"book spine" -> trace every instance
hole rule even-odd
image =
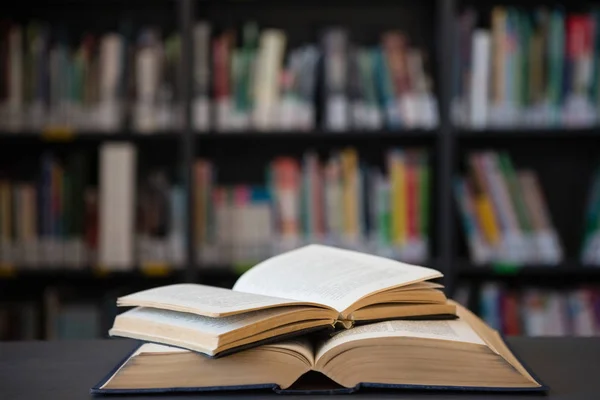
[[[405,172],[405,163],[404,154],[400,151],[392,151],[388,157],[388,162],[390,174],[391,188],[392,220],[392,235],[394,244],[400,247],[404,246],[407,237],[406,228],[407,224],[406,217],[406,202],[405,183],[406,179]]]
[[[270,130],[275,128],[276,115],[279,102],[279,78],[281,74],[283,60],[286,43],[286,37],[284,32],[272,29],[264,31],[261,35],[258,53],[257,66],[255,72],[254,103],[254,121],[255,127],[259,130]]]
[[[100,151],[100,187],[99,250],[99,264],[108,269],[126,270],[134,267],[134,242],[133,244],[135,195],[136,151],[132,145],[123,143],[109,143],[103,145]]]
[[[343,198],[344,200],[344,208],[345,212],[344,216],[345,234],[347,240],[351,243],[356,243],[359,236],[359,215],[358,208],[359,206],[357,197],[359,181],[358,172],[358,161],[356,151],[352,149],[347,149],[341,153],[342,175],[344,190]]]
[[[349,56],[348,35],[344,30],[338,29],[329,29],[323,36],[322,43],[324,58],[324,79],[325,101],[325,110],[324,129],[334,131],[343,131],[348,129],[349,125],[348,87],[348,73],[347,69]]]
[[[418,205],[418,185],[417,178],[418,180],[417,159],[418,155],[413,152],[407,152],[406,173],[406,200],[407,232],[408,240],[414,243],[417,239],[419,235],[418,234],[419,214],[417,209]]]
[[[469,126],[476,128],[481,128],[486,126],[488,121],[488,85],[490,73],[490,56],[491,40],[489,32],[484,30],[477,30],[473,33],[472,44],[472,70],[470,87],[469,118]]]

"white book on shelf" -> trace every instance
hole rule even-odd
[[[524,333],[528,336],[544,336],[546,333],[545,329],[546,323],[546,307],[545,294],[535,289],[527,289],[523,295],[524,304],[523,313],[523,317]]]
[[[473,32],[472,43],[472,68],[470,89],[468,107],[469,112],[468,125],[473,128],[485,128],[488,123],[488,104],[489,96],[488,92],[490,75],[490,58],[491,38],[488,30],[478,29]]]
[[[107,131],[116,131],[121,127],[122,119],[122,108],[119,96],[119,87],[123,72],[122,58],[124,43],[123,37],[115,33],[111,33],[103,36],[100,43],[99,66],[99,81],[100,94],[96,112],[97,118],[97,126],[100,130]]]
[[[278,120],[277,114],[279,102],[279,82],[286,43],[286,38],[285,33],[279,30],[269,29],[261,33],[256,66],[254,73],[254,84],[253,91],[254,99],[253,122],[255,126],[258,130],[271,130],[275,128]]]
[[[100,176],[99,180],[100,196],[98,263],[105,268],[117,270],[128,270],[134,267],[134,238],[136,170],[136,148],[130,143],[105,143],[100,150]]]
[[[158,123],[156,113],[157,97],[160,75],[160,65],[162,52],[157,44],[150,46],[145,46],[139,49],[136,55],[136,83],[137,97],[134,105],[133,120],[134,129],[138,132],[143,133],[150,133],[158,128]]]
[[[596,318],[591,304],[592,299],[587,290],[576,290],[567,294],[567,299],[569,307],[573,330],[573,335],[586,337],[595,336],[596,332],[595,321]]]

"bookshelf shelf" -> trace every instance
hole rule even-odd
[[[333,141],[350,139],[355,140],[383,139],[426,138],[431,139],[438,136],[439,131],[435,129],[413,129],[393,131],[386,130],[370,131],[354,131],[334,132],[319,130],[313,130],[304,132],[300,131],[283,131],[261,132],[256,131],[240,132],[220,132],[198,133],[197,140],[201,141],[208,140],[216,140],[221,141],[236,140],[293,140],[297,141],[304,140],[329,140]]]
[[[536,284],[544,282],[571,284],[600,283],[600,268],[597,267],[585,266],[575,261],[568,261],[556,266],[532,266],[518,267],[513,269],[503,268],[497,268],[490,266],[475,266],[468,262],[462,262],[457,264],[457,270],[459,277],[465,279],[473,281],[518,281],[530,284]]]
[[[537,129],[521,128],[495,129],[483,129],[479,130],[465,129],[457,129],[454,134],[460,139],[476,139],[480,140],[487,139],[512,139],[516,140],[537,139],[541,140],[546,139],[574,140],[583,139],[600,139],[600,127],[592,127],[590,128],[541,128]]]
[[[172,130],[174,131],[167,131],[144,134],[127,131],[122,131],[114,133],[91,132],[79,133],[75,132],[47,133],[22,132],[20,133],[4,133],[0,132],[0,143],[3,145],[31,143],[71,143],[75,142],[80,143],[99,143],[109,141],[120,141],[136,143],[142,143],[160,141],[180,141],[180,131]]]

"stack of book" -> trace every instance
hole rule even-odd
[[[546,389],[519,362],[506,346],[497,332],[487,326],[473,314],[446,298],[439,285],[430,280],[442,277],[438,271],[357,252],[318,245],[311,245],[266,260],[245,273],[236,283],[233,290],[190,284],[167,286],[136,293],[117,299],[118,306],[134,308],[117,316],[109,333],[113,336],[126,337],[144,341],[128,357],[91,390],[95,394],[123,393],[268,389],[284,393],[296,390],[327,393],[351,393],[362,387],[519,390],[538,391]],[[304,387],[293,384],[309,371],[321,372],[321,382],[308,381]]]
[[[480,303],[481,317],[492,327],[507,335],[548,336],[600,336],[600,291],[596,289],[585,288],[568,291],[545,290],[539,289],[525,289],[522,293],[504,288],[494,283],[489,283],[482,287]]]
[[[273,29],[259,30],[255,23],[249,22],[242,27],[240,45],[236,43],[237,31],[229,29],[213,36],[208,22],[198,22],[194,30],[195,61],[194,70],[194,127],[200,131],[215,130],[219,132],[252,130],[265,131],[309,131],[321,126],[326,131],[368,130],[414,128],[434,128],[438,121],[437,103],[434,96],[430,77],[426,72],[424,51],[411,47],[406,35],[398,31],[383,32],[379,46],[369,47],[352,43],[349,32],[340,28],[323,29],[320,44],[308,44],[295,48],[286,48],[287,40],[285,31]]]
[[[600,102],[600,37],[599,32],[600,12],[596,9],[589,13],[566,13],[561,9],[540,8],[532,11],[498,6],[491,11],[491,27],[487,29],[478,28],[483,17],[470,8],[457,18],[457,54],[454,119],[457,124],[472,128],[501,127],[540,127],[557,126],[576,127],[589,126],[598,123]]]
[[[181,96],[178,70],[181,48],[179,34],[172,34],[164,39],[160,31],[150,28],[141,30],[136,37],[127,23],[118,31],[100,35],[86,34],[80,38],[69,34],[65,26],[51,26],[45,23],[32,22],[26,25],[5,22],[0,29],[0,42],[3,46],[0,55],[0,131],[23,131],[66,130],[112,132],[122,130],[129,120],[135,132],[145,133],[178,127],[181,123]]]
[[[355,149],[345,149],[332,155],[327,161],[321,162],[316,153],[306,153],[300,163],[295,158],[281,157],[274,160],[267,170],[267,187],[245,186],[224,187],[216,184],[217,174],[211,163],[205,160],[198,160],[195,167],[196,215],[200,260],[207,262],[254,262],[274,254],[310,243],[320,243],[367,251],[404,261],[423,262],[428,259],[430,178],[428,154],[422,150],[392,150],[388,152],[386,174],[375,167],[368,167],[361,163]]]
[[[183,226],[185,222],[184,194],[181,186],[172,182],[164,171],[151,171],[136,190],[136,151],[133,145],[126,143],[107,143],[100,146],[99,177],[93,177],[92,155],[84,151],[73,152],[64,157],[47,151],[42,155],[40,169],[33,174],[24,176],[16,174],[11,179],[0,174],[0,267],[8,269],[37,269],[41,268],[80,269],[98,266],[108,270],[116,269],[129,270],[137,266],[167,265],[174,267],[183,265]]]
[[[555,229],[552,223],[546,202],[542,192],[541,186],[535,173],[529,170],[516,171],[507,153],[483,152],[471,154],[468,159],[469,170],[467,176],[456,180],[455,187],[455,195],[460,211],[472,261],[476,264],[505,263],[521,265],[534,264],[554,265],[562,262],[563,250]]]
[[[598,168],[593,179],[589,196],[585,217],[585,229],[581,257],[582,263],[586,265],[600,266],[600,168]]]

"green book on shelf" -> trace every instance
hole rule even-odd
[[[585,217],[585,229],[582,252],[585,252],[588,245],[594,235],[600,228],[600,167],[598,167],[594,175],[593,183],[589,195]]]
[[[500,170],[503,175],[508,187],[511,201],[515,210],[519,225],[522,231],[526,234],[531,233],[532,227],[529,217],[526,205],[521,192],[514,167],[513,167],[512,162],[508,154],[503,152],[498,157]]]
[[[519,42],[520,64],[520,71],[521,83],[519,87],[518,86],[520,96],[519,103],[521,107],[527,107],[531,102],[530,97],[531,99],[530,87],[529,83],[531,78],[529,75],[530,69],[530,59],[529,55],[532,50],[533,32],[531,19],[528,13],[520,12],[517,14],[519,22],[519,34],[520,38]]]
[[[559,10],[554,10],[550,17],[550,25],[549,32],[550,38],[548,41],[549,69],[548,82],[549,98],[552,106],[559,107],[562,102],[562,93],[564,69],[565,51],[565,40],[564,13]]]

